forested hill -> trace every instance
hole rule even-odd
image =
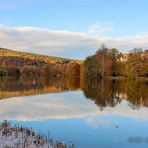
[[[65,63],[63,62],[67,63],[75,61],[77,62],[81,62],[82,61],[66,58],[56,57],[43,55],[32,53],[22,52],[8,49],[2,48],[0,48],[0,56],[11,57],[17,57],[15,56],[25,58],[32,60],[37,59],[35,60],[43,61],[47,63]]]
[[[55,77],[71,75],[69,76],[80,76],[80,68],[83,62],[83,61],[65,58],[55,57],[42,55],[38,54],[22,52],[12,50],[1,48],[0,49],[0,76],[57,76]]]

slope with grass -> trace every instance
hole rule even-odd
[[[80,60],[76,60],[67,58],[65,58],[50,56],[43,55],[32,53],[22,52],[8,49],[2,48],[0,48],[0,56],[8,57],[12,56],[10,57],[17,57],[15,56],[20,57],[34,60],[35,59],[41,61],[52,63],[57,63],[55,62],[59,63],[58,62],[64,63],[64,62],[66,63],[74,61],[81,62]]]

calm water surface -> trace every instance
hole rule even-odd
[[[111,147],[120,148],[118,147],[129,148],[148,147],[148,81],[120,80],[104,80],[97,82],[88,81],[82,82],[79,78],[75,78],[67,80],[63,79],[28,78],[22,78],[18,79],[12,78],[0,78],[0,121],[8,120],[15,124],[19,124],[28,127],[32,127],[37,131],[47,133],[50,129],[51,137],[55,140],[60,140],[69,143],[74,143],[77,148],[101,148],[105,147],[107,148]]]

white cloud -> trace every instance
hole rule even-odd
[[[96,22],[96,24],[89,27],[88,32],[94,34],[99,35],[107,33],[116,31],[116,30],[113,24],[107,24],[98,22],[97,24]]]
[[[94,53],[100,46],[101,44],[105,44],[109,47],[114,47],[125,52],[129,49],[136,47],[148,48],[148,33],[143,33],[131,36],[115,37],[110,37],[106,35],[97,35],[96,37],[96,32],[94,32],[100,28],[99,26],[95,26],[90,29],[91,34],[87,32],[76,32],[61,30],[52,30],[44,28],[26,27],[28,26],[14,27],[0,25],[0,47],[3,47],[17,50],[24,51],[39,53],[44,54],[55,56],[60,56],[74,58],[82,58],[82,59],[89,55]],[[114,29],[104,27],[103,32],[107,31],[111,31]]]

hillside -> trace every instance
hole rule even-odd
[[[65,58],[55,57],[42,55],[38,54],[22,52],[12,50],[1,48],[0,49],[0,76],[53,76],[55,77],[71,75],[72,76],[79,76],[80,74],[80,69],[82,62],[83,61],[71,59]]]
[[[10,56],[14,57],[15,56],[29,59],[33,60],[35,59],[41,61],[43,61],[47,63],[68,63],[74,61],[81,62],[80,60],[76,60],[67,58],[56,57],[43,55],[31,53],[17,51],[3,48],[0,48],[0,56],[10,57]]]

